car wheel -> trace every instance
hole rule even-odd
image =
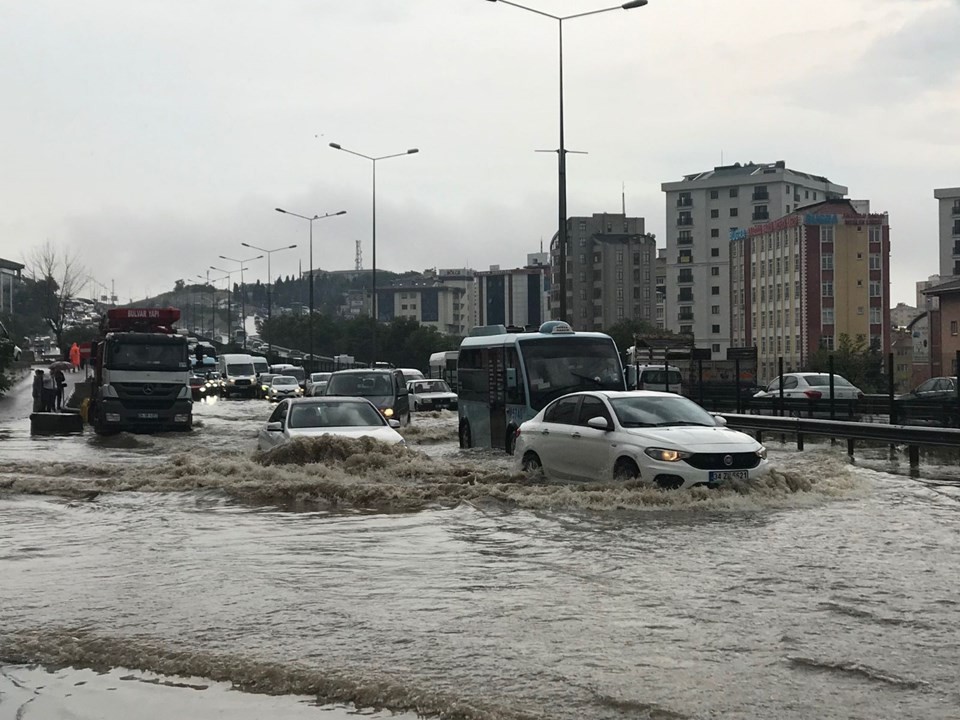
[[[469,423],[465,422],[460,424],[459,435],[460,449],[468,449],[472,448],[472,438]]]
[[[516,428],[512,426],[508,426],[505,438],[505,452],[509,455],[513,455],[515,450],[516,434]]]
[[[621,481],[638,479],[640,476],[640,471],[634,459],[622,457],[616,461],[613,471],[614,480]]]
[[[534,451],[529,451],[524,454],[521,465],[523,470],[528,473],[542,473],[542,464],[538,455]]]

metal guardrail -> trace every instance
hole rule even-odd
[[[796,435],[798,449],[803,450],[805,436],[827,437],[847,440],[848,454],[853,457],[856,441],[895,445],[907,445],[911,467],[919,467],[919,448],[924,447],[936,447],[960,450],[960,429],[909,426],[789,417],[748,414],[722,414],[728,426],[735,429],[752,431],[761,443],[764,432]]]

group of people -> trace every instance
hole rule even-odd
[[[33,412],[62,412],[64,404],[64,393],[67,382],[64,372],[58,367],[46,371],[36,368],[33,383]],[[68,355],[71,372],[78,372],[81,365],[81,352],[77,343],[73,343]]]
[[[62,370],[56,369],[46,372],[42,369],[36,369],[33,382],[33,412],[62,412],[63,405],[64,391],[66,384],[66,378]]]

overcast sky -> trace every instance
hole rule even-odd
[[[224,262],[217,256],[248,257],[241,241],[270,248],[299,242],[298,249],[273,255],[274,276],[308,266],[308,223],[273,212],[279,206],[307,215],[345,209],[348,215],[315,222],[314,265],[326,269],[352,268],[358,238],[367,269],[371,262],[371,163],[328,148],[331,141],[373,156],[419,147],[420,154],[378,162],[378,267],[398,271],[431,267],[518,267],[556,232],[556,155],[533,152],[558,147],[557,24],[510,6],[479,0],[0,0],[0,194],[0,256],[20,260],[43,241],[82,247],[93,276],[125,299],[161,291]],[[623,182],[628,214],[644,216],[662,248],[665,241],[665,200],[659,184],[725,163],[784,160],[790,168],[826,176],[891,216],[894,301],[914,301],[914,282],[938,271],[935,188],[960,186],[960,42],[960,0],[651,0],[647,7],[578,19],[565,24],[566,147],[590,153],[568,156],[568,208],[571,215],[620,210]],[[529,0],[528,4],[563,15],[606,6],[603,0]],[[266,278],[266,260],[253,263],[245,279]]]

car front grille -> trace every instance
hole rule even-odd
[[[685,459],[688,464],[695,468],[703,470],[727,470],[750,469],[757,467],[760,462],[760,457],[754,452],[747,452],[743,453],[696,453]],[[729,457],[729,465],[727,460]]]

